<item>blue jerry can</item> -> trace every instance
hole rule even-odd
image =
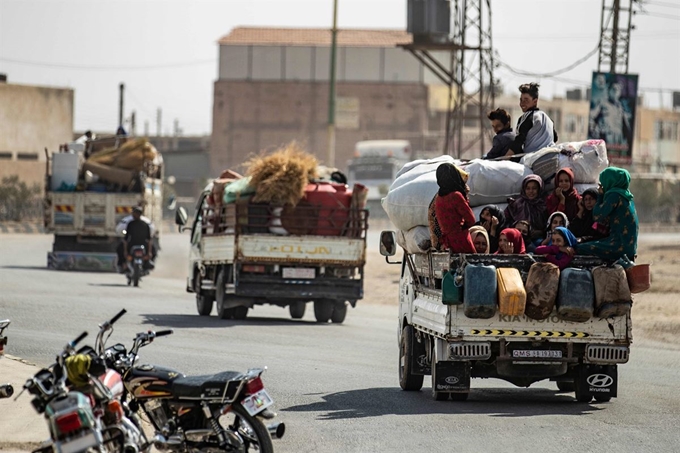
[[[497,279],[495,266],[477,265],[468,265],[465,267],[464,290],[464,314],[469,318],[489,319],[495,315],[497,307]]]
[[[595,296],[595,292],[592,275],[590,271],[586,269],[566,268],[560,272],[560,280],[557,304],[557,313],[560,318],[567,321],[578,322],[584,322],[589,320],[593,316]]]

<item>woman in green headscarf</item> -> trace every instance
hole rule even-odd
[[[629,190],[630,180],[630,175],[627,170],[614,167],[608,167],[601,172],[599,176],[600,184],[598,201],[593,210],[593,219],[598,225],[598,230],[609,228],[608,236],[596,241],[579,244],[576,250],[579,255],[594,255],[607,260],[616,260],[625,256],[634,261],[637,249],[638,220],[632,195]]]

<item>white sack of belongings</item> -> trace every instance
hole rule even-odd
[[[574,184],[574,188],[576,189],[578,193],[582,195],[585,191],[589,189],[593,189],[597,190],[598,189],[598,185],[594,183],[585,183],[583,184]]]
[[[604,140],[587,140],[589,141],[561,143],[555,146],[560,150],[560,168],[569,167],[574,171],[575,184],[593,183],[597,183],[599,179],[599,175],[601,171],[608,167],[609,163],[607,155],[606,145]]]
[[[431,247],[431,240],[429,227],[421,225],[414,227],[408,231],[398,230],[396,236],[397,244],[403,248],[408,254],[427,253]]]
[[[382,207],[391,221],[397,229],[407,231],[416,226],[421,225],[428,225],[428,207],[434,196],[439,190],[436,179],[436,171],[429,171],[395,188],[390,188],[386,197],[381,200]]]
[[[532,173],[531,169],[519,163],[508,161],[495,161],[476,159],[461,168],[469,174],[467,183],[470,188],[468,196],[470,207],[506,202],[508,197],[514,197],[520,194],[522,182],[525,177]]]
[[[398,173],[396,179],[390,186],[389,190],[395,189],[413,180],[426,173],[436,173],[437,168],[443,163],[452,163],[456,165],[461,165],[460,161],[455,160],[450,156],[445,155],[431,159],[414,161],[406,163]],[[403,170],[408,167],[406,171]]]

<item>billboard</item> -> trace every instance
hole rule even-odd
[[[638,91],[638,75],[593,72],[591,94],[588,135],[588,139],[601,139],[606,142],[608,158],[612,163],[630,163],[632,159],[632,153],[635,124],[635,115]]]

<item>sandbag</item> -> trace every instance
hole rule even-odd
[[[397,244],[403,248],[408,254],[427,253],[431,246],[431,241],[429,227],[423,226],[417,226],[407,231],[398,230],[396,234]]]
[[[470,189],[468,196],[470,206],[478,206],[505,202],[508,197],[519,196],[523,179],[531,173],[531,169],[521,164],[509,161],[495,161],[475,159],[462,168],[469,174],[468,185]]]
[[[387,214],[390,220],[397,229],[407,231],[416,226],[423,225],[429,225],[428,218],[428,207],[432,199],[439,189],[436,180],[436,176],[435,172],[429,172],[423,174],[403,185],[389,191],[386,197],[381,200],[382,207]]]

